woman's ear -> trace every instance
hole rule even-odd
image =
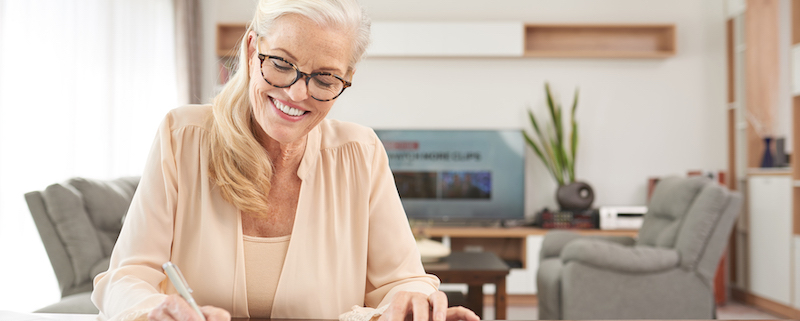
[[[247,35],[246,40],[248,44],[248,50],[247,55],[248,57],[252,57],[254,55],[258,48],[257,47],[258,41],[258,36],[253,30],[249,31]]]

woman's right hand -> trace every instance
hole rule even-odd
[[[148,314],[148,319],[152,321],[202,321],[193,308],[183,298],[176,294],[170,295]],[[200,308],[207,321],[230,321],[231,317],[229,312],[221,308],[210,306],[204,306]]]

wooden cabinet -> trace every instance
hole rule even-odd
[[[795,87],[789,92],[780,88],[792,88],[788,78],[780,75],[797,67],[800,60],[800,0],[744,0],[739,12],[734,13],[728,23],[729,100],[733,110],[729,114],[729,125],[738,129],[729,131],[729,140],[735,143],[730,155],[736,159],[729,165],[731,171],[742,173],[747,208],[736,229],[736,287],[733,293],[738,299],[778,315],[794,318],[800,316],[800,207],[800,105],[800,68],[791,72]],[[785,168],[759,168],[765,148],[763,138],[769,134],[791,138],[791,165]],[[787,109],[791,109],[790,128],[774,125],[788,117]],[[793,58],[794,62],[782,59],[784,55]],[[790,47],[794,48],[789,52],[783,52]]]

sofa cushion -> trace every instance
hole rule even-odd
[[[106,257],[101,259],[93,265],[89,272],[89,275],[92,280],[99,274],[108,270],[110,263],[110,257]]]
[[[84,206],[83,198],[80,192],[69,184],[54,184],[47,187],[42,193],[48,215],[65,247],[75,275],[73,286],[80,285],[89,280],[89,271],[95,263],[104,257],[102,248],[98,239],[98,235]]]
[[[76,188],[82,194],[85,208],[93,224],[96,229],[104,258],[110,256],[114,245],[122,227],[122,218],[126,214],[139,181],[139,177],[124,177],[112,180],[98,180],[82,178],[74,178],[69,180],[68,183]]]
[[[725,189],[715,184],[708,184],[700,193],[692,206],[688,211],[684,226],[679,233],[679,237],[675,248],[681,252],[682,260],[681,264],[684,268],[693,269],[709,243],[713,230],[717,225],[723,214],[726,206],[729,201],[729,195]]]
[[[660,180],[657,184],[648,207],[648,211],[638,235],[637,245],[641,245],[671,248],[675,247],[675,241],[683,223],[684,217],[700,191],[710,181],[706,178],[697,176],[688,179],[676,177],[670,177]]]

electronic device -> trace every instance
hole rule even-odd
[[[431,220],[435,223],[468,223],[524,219],[524,181],[525,143],[520,130],[375,130],[388,154],[389,162],[402,203],[409,219]]]
[[[642,225],[647,210],[647,206],[604,206],[599,209],[600,229],[604,230],[623,229],[639,229]]]
[[[534,225],[541,228],[550,229],[597,229],[599,224],[599,215],[597,209],[575,210],[551,210],[546,208],[536,214],[536,218]]]

